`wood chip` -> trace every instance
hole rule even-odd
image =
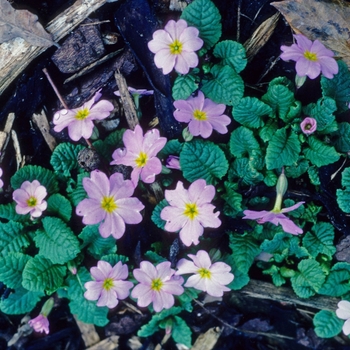
[[[79,321],[74,315],[74,317],[81,332],[81,335],[83,340],[86,347],[87,349],[88,347],[95,348],[90,346],[99,343],[100,339],[100,338],[93,324],[89,324]]]
[[[102,341],[86,349],[87,350],[114,350],[119,349],[119,345],[118,344],[119,340],[119,336],[114,335],[110,337],[105,339]]]
[[[214,327],[209,329],[206,333],[199,335],[199,336],[191,349],[192,350],[210,350],[214,348],[222,332],[222,329],[218,327]]]
[[[17,170],[25,165],[25,158],[23,158],[21,154],[20,145],[18,140],[17,133],[13,130],[11,130],[11,136],[13,143],[15,151],[15,155],[17,166]]]
[[[49,133],[50,129],[46,114],[43,110],[42,110],[40,114],[33,114],[32,119],[36,126],[38,127],[51,151],[53,151],[55,148],[57,144],[55,138]]]
[[[10,133],[12,129],[13,123],[15,118],[15,114],[14,113],[10,113],[7,118],[5,126],[3,131],[0,131],[0,154],[1,152],[0,158],[0,162],[3,160],[5,153],[6,148],[8,144],[8,142],[10,138]]]

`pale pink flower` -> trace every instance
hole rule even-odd
[[[179,157],[171,155],[167,158],[166,163],[166,167],[170,169],[181,170],[180,162],[179,161]]]
[[[0,188],[2,188],[4,184],[1,178],[0,180]],[[3,173],[3,171],[1,167],[0,169],[0,177],[2,177]]]
[[[215,206],[209,203],[213,200],[215,193],[215,187],[211,185],[207,185],[205,180],[199,179],[194,182],[190,185],[188,190],[184,189],[183,184],[180,180],[177,184],[175,190],[165,190],[165,197],[169,204],[161,210],[160,217],[166,221],[165,230],[171,232],[176,232],[180,230],[179,234],[181,240],[186,246],[190,246],[193,242],[196,246],[199,242],[199,238],[203,233],[205,227],[217,228],[222,224],[218,217],[221,212],[214,212]]]
[[[150,95],[154,94],[154,92],[153,90],[141,89],[137,89],[130,87],[128,87],[128,91],[133,95],[137,95],[142,96]],[[120,97],[121,95],[119,90],[118,90],[113,93],[117,96]]]
[[[119,301],[127,298],[130,294],[130,290],[133,286],[133,282],[125,281],[128,277],[128,267],[120,261],[113,267],[107,262],[101,260],[97,262],[97,267],[92,267],[89,272],[95,281],[86,282],[84,285],[87,290],[84,294],[84,297],[88,300],[98,300],[96,306],[107,306],[108,308],[112,308],[116,307]]]
[[[153,39],[148,43],[148,47],[155,55],[154,60],[157,67],[162,69],[164,74],[168,74],[175,68],[176,71],[181,74],[187,74],[190,68],[196,67],[198,64],[198,57],[195,51],[199,50],[203,45],[203,40],[198,37],[199,33],[198,29],[194,27],[188,27],[187,22],[181,19],[176,22],[174,20],[170,20],[166,25],[164,29],[158,30],[153,33]]]
[[[123,136],[123,140],[125,148],[120,148],[114,151],[112,155],[114,160],[109,164],[121,164],[133,167],[133,170],[131,174],[131,180],[136,188],[140,176],[143,182],[148,183],[153,183],[155,180],[155,176],[160,173],[162,169],[162,165],[160,161],[156,156],[159,151],[163,148],[167,140],[165,137],[160,137],[159,131],[155,129],[150,130],[143,136],[142,128],[137,124],[134,130],[126,130]]]
[[[44,199],[47,195],[46,188],[40,184],[37,180],[32,181],[34,182],[24,181],[20,188],[15,190],[13,193],[13,199],[17,204],[15,209],[18,214],[24,215],[30,213],[31,217],[36,218],[41,216],[43,211],[47,209],[47,203]]]
[[[227,115],[223,114],[226,108],[225,104],[217,104],[205,97],[203,93],[199,91],[197,97],[190,97],[186,100],[178,100],[173,103],[176,109],[174,113],[175,119],[180,122],[189,123],[188,128],[190,133],[194,136],[201,136],[204,138],[208,138],[212,133],[213,128],[219,133],[224,134],[228,132],[227,125],[231,124],[231,119]]]
[[[321,72],[327,79],[332,79],[334,75],[338,73],[338,65],[334,58],[333,59],[334,53],[330,50],[326,49],[324,45],[317,40],[313,42],[300,33],[293,36],[295,37],[297,43],[290,46],[280,46],[283,52],[280,56],[283,60],[287,61],[291,60],[296,61],[296,71],[298,76],[307,76],[311,79],[315,79]]]
[[[306,117],[300,124],[300,127],[303,133],[307,135],[309,135],[313,133],[317,130],[317,123],[316,119],[310,117]]]
[[[246,210],[243,212],[245,215],[244,219],[256,220],[260,224],[267,222],[269,222],[275,225],[281,225],[284,231],[284,232],[296,235],[303,233],[303,230],[299,227],[290,219],[283,214],[284,213],[292,211],[296,209],[300,206],[306,202],[301,201],[290,207],[281,209],[280,211],[258,211]]]
[[[29,320],[28,324],[37,332],[44,332],[47,334],[49,334],[49,322],[46,316],[39,314],[38,316],[33,319]]]
[[[58,133],[68,126],[68,133],[70,138],[74,141],[78,141],[82,137],[86,139],[90,138],[92,134],[94,126],[93,120],[101,120],[107,118],[114,107],[112,103],[106,100],[102,100],[98,101],[102,95],[98,91],[91,99],[78,108],[72,109],[62,109],[54,114],[53,122],[55,125],[54,130]]]
[[[101,223],[99,229],[101,236],[105,238],[111,235],[117,239],[123,236],[125,229],[125,224],[138,224],[143,220],[140,212],[145,206],[135,197],[131,197],[134,192],[134,186],[130,180],[124,180],[123,175],[119,173],[115,173],[111,175],[110,180],[102,171],[95,170],[90,173],[90,178],[85,177],[83,180],[83,186],[89,197],[81,201],[76,208],[76,213],[83,217],[83,224],[90,225]]]
[[[336,310],[336,314],[338,318],[345,320],[346,320],[342,328],[342,330],[345,335],[349,335],[350,333],[350,302],[346,300],[341,300],[338,304],[338,309]]]
[[[194,274],[188,278],[188,279],[184,286],[187,287],[191,287],[205,292],[214,297],[221,297],[225,291],[231,291],[226,285],[230,283],[234,279],[234,275],[230,273],[231,267],[223,262],[218,262],[212,263],[208,253],[203,250],[199,250],[196,255],[188,254],[192,261],[186,259],[182,259],[178,262],[176,275],[189,274]]]
[[[181,276],[174,276],[175,270],[171,269],[171,263],[166,261],[155,266],[151,263],[147,261],[142,261],[139,269],[134,269],[133,274],[135,278],[139,283],[132,291],[131,296],[138,299],[136,304],[141,307],[145,307],[152,303],[155,312],[160,312],[163,308],[168,309],[174,305],[174,299],[173,295],[181,295],[184,291],[183,287],[181,286],[184,280]]]

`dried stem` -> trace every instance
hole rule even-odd
[[[47,78],[49,82],[57,96],[61,103],[65,109],[69,109],[68,105],[67,105],[62,96],[59,92],[56,86],[50,76],[46,68],[44,68],[43,71]]]

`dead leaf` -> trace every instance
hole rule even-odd
[[[337,58],[343,59],[350,68],[350,7],[345,2],[341,1],[299,0],[286,0],[284,1],[271,3],[276,9],[280,11],[294,31],[299,34],[302,34],[312,40],[318,39],[328,48],[334,52]]]
[[[0,0],[0,43],[10,40],[17,37],[21,37],[29,43],[36,46],[41,46],[48,47],[55,44],[51,36],[38,21],[38,17],[27,10],[15,10],[7,0]]]

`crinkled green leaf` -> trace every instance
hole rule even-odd
[[[10,221],[7,223],[0,223],[0,251],[1,255],[5,256],[7,254],[11,252],[21,252],[23,248],[28,247],[30,243],[29,242],[27,235],[23,233],[23,225],[16,222]]]
[[[282,286],[286,281],[286,279],[280,274],[279,267],[272,265],[270,268],[263,270],[263,274],[268,275],[270,275],[272,279],[274,285],[278,287]]]
[[[258,99],[254,97],[245,97],[240,100],[240,102],[233,108],[232,112],[233,118],[238,122],[244,126],[252,128],[260,128],[264,126],[265,122],[263,117],[272,114],[272,110],[271,107]]]
[[[120,261],[124,264],[128,262],[129,260],[130,259],[126,256],[118,254],[106,254],[108,255],[104,255],[99,259],[108,262],[109,264],[113,266],[117,264]]]
[[[22,222],[29,221],[30,221],[30,215],[25,215],[17,214],[15,209],[16,205],[16,202],[10,202],[12,203],[5,204],[1,204],[0,207],[0,218],[6,219],[10,221]]]
[[[64,276],[66,272],[66,267],[52,263],[51,260],[39,255],[37,255],[32,259],[28,261],[23,271],[23,279],[22,283],[23,287],[29,290],[34,292],[38,292],[46,290],[53,291],[60,287],[62,284]]]
[[[337,61],[339,68],[339,72],[332,79],[328,79],[321,75],[321,84],[323,96],[333,98],[336,102],[337,108],[339,112],[344,112],[348,110],[349,99],[350,93],[350,87],[349,83],[350,79],[350,73],[346,64],[344,61]]]
[[[201,89],[205,96],[217,103],[221,103],[230,106],[236,106],[240,101],[243,96],[244,90],[244,84],[242,78],[236,73],[234,69],[229,66],[214,65],[210,71],[212,78],[208,80],[203,80],[203,84]]]
[[[165,220],[161,219],[160,214],[163,208],[164,208],[169,205],[165,198],[163,200],[158,203],[154,209],[152,213],[151,219],[156,226],[161,229],[164,229],[166,222]]]
[[[175,79],[174,84],[172,90],[172,96],[174,100],[185,100],[190,97],[193,92],[198,89],[198,84],[196,81],[196,77],[190,74],[186,74],[188,75],[180,75]]]
[[[111,236],[106,238],[102,237],[99,231],[99,225],[89,225],[84,227],[82,231],[78,237],[83,240],[83,245],[82,243],[81,249],[88,247],[87,248],[88,252],[96,259],[100,259],[104,255],[116,253],[117,248],[116,244],[116,240]]]
[[[288,178],[297,178],[299,177],[307,171],[309,167],[309,161],[303,158],[299,158],[297,161],[297,162],[290,166],[285,167],[285,174],[287,177]]]
[[[0,281],[5,284],[9,288],[15,289],[21,286],[22,280],[22,274],[25,264],[30,260],[30,256],[20,253],[10,253],[3,257],[0,256]]]
[[[65,281],[65,285],[67,285],[66,289],[67,291],[67,298],[71,300],[80,299],[86,290],[84,286],[85,283],[93,280],[88,270],[84,267],[80,267],[77,272],[77,275],[69,274],[69,275]]]
[[[47,201],[48,206],[47,209],[47,213],[58,217],[67,222],[70,220],[72,213],[72,207],[70,201],[66,198],[60,194],[56,193],[49,197]]]
[[[26,165],[18,170],[11,178],[11,185],[14,190],[20,188],[24,181],[31,181],[38,180],[40,184],[46,188],[48,194],[52,194],[58,192],[59,189],[56,175],[52,171],[37,165]]]
[[[232,290],[239,290],[241,289],[249,283],[250,279],[248,272],[248,271],[244,270],[244,271],[241,270],[236,262],[233,257],[232,253],[229,258],[225,260],[225,264],[226,263],[231,267],[231,271],[230,271],[234,276],[234,278],[232,282],[226,286]],[[244,266],[243,264],[243,268],[245,268]]]
[[[212,1],[208,0],[195,0],[189,5],[184,9],[181,15],[181,19],[185,19],[189,26],[195,26],[199,31],[199,37],[204,40],[204,48],[209,49],[215,45],[218,41],[221,35],[222,30],[221,21],[221,16],[218,10]]]
[[[325,280],[325,275],[321,267],[318,262],[312,259],[308,259],[306,260],[302,260],[298,265],[298,271],[291,279],[292,286],[294,291],[299,297],[304,298],[308,298],[314,295],[319,291],[323,284]]]
[[[335,134],[336,138],[334,142],[334,145],[337,151],[346,153],[350,151],[350,124],[347,122],[341,122],[343,123],[338,123],[338,129]]]
[[[350,188],[348,189],[343,190],[341,189],[337,189],[336,192],[337,198],[337,202],[339,206],[340,209],[346,213],[350,213]]]
[[[262,149],[253,149],[249,154],[249,165],[252,169],[257,170],[263,170],[265,167],[265,162],[263,152],[260,150]]]
[[[78,239],[73,232],[61,219],[53,217],[45,217],[42,221],[43,225],[43,229],[37,230],[34,239],[36,245],[39,249],[39,254],[50,260],[54,264],[63,264],[75,258],[80,251]]]
[[[269,143],[266,152],[266,165],[268,170],[278,169],[284,166],[290,166],[297,162],[301,148],[301,146],[297,135],[293,133],[288,136],[285,127],[276,131]]]
[[[188,181],[192,182],[198,179],[202,179],[206,180],[207,184],[215,184],[216,180],[222,178],[226,173],[228,169],[228,163],[224,153],[220,148],[220,147],[209,141],[205,141],[201,139],[195,139],[190,142],[186,142],[180,154],[180,165],[183,172],[183,175]]]
[[[246,66],[247,62],[245,49],[242,44],[231,40],[225,40],[219,42],[215,47],[213,53],[215,57],[222,59],[221,64],[224,65],[228,65],[232,68],[239,74]]]
[[[350,167],[346,168],[345,168],[342,173],[342,178],[341,183],[343,187],[350,187]]]
[[[274,119],[270,119],[266,124],[266,125],[261,128],[260,127],[259,134],[260,138],[265,142],[269,142],[272,138],[278,129],[278,127],[277,123]]]
[[[167,261],[167,259],[162,256],[151,250],[148,250],[144,255],[146,259],[150,261],[154,264],[158,264],[162,262]]]
[[[252,151],[260,148],[259,144],[255,138],[253,132],[249,129],[242,126],[235,129],[231,134],[229,145],[231,154],[238,158],[249,155]]]
[[[336,297],[339,297],[349,292],[350,290],[350,264],[345,262],[339,262],[334,265],[331,270],[328,276],[326,281],[318,292],[320,294]]]
[[[176,343],[183,344],[189,348],[191,348],[192,339],[191,341],[192,332],[190,328],[183,319],[178,316],[174,316],[174,321],[172,327],[172,337]]]
[[[329,146],[325,144],[321,141],[311,136],[308,139],[309,148],[308,146],[304,151],[305,157],[313,164],[319,167],[334,163],[339,160],[340,156],[336,151],[333,146]]]
[[[183,143],[180,142],[176,139],[172,139],[174,140],[168,140],[164,147],[163,148],[158,154],[157,157],[161,159],[164,159],[170,155],[174,155],[178,156],[180,153],[182,149]]]
[[[80,169],[77,159],[78,155],[81,150],[85,148],[84,146],[71,143],[60,143],[54,150],[51,156],[50,163],[55,171],[55,172],[66,177],[71,177],[71,171]]]
[[[271,187],[276,185],[277,183],[278,178],[276,174],[272,171],[271,170],[267,170],[264,178],[264,182],[267,186]]]
[[[312,201],[310,204],[309,202],[302,217],[304,220],[309,222],[316,223],[318,220],[318,216],[319,212],[324,208],[321,206],[316,206]]]
[[[334,311],[322,310],[316,313],[314,317],[313,322],[315,328],[315,332],[318,337],[325,338],[333,338],[341,332],[344,321],[338,318]]]
[[[37,292],[29,291],[22,287],[20,287],[15,290],[15,292],[10,294],[8,298],[4,299],[0,299],[0,310],[6,314],[11,315],[18,315],[27,313],[33,310],[36,305],[45,294],[42,292]]]
[[[106,161],[110,162],[112,158],[112,153],[118,148],[123,146],[123,140],[122,142],[123,135],[126,129],[119,129],[112,132],[103,140],[98,140],[93,143],[94,148],[95,148],[99,155],[102,155],[105,159]]]
[[[318,254],[322,254],[326,255],[330,258],[332,257],[336,250],[335,246],[333,245],[334,237],[334,227],[330,223],[324,222],[319,222],[312,227],[311,232],[307,232],[303,238],[303,244],[307,250],[308,250],[312,257],[317,258]]]
[[[313,118],[317,120],[317,134],[323,131],[327,128],[334,122],[335,118],[333,114],[337,109],[336,102],[332,99],[327,97],[318,100],[316,104],[312,103],[304,108],[304,114]]]
[[[288,115],[290,108],[294,105],[295,100],[293,92],[288,89],[288,87],[279,84],[273,85],[270,84],[268,90],[266,94],[262,96],[262,101],[271,107],[275,116],[277,116],[285,122],[289,121]]]
[[[310,179],[311,184],[316,185],[314,186],[319,186],[321,184],[319,176],[319,168],[315,166],[310,166],[307,171]]]
[[[226,181],[224,184],[226,192],[220,196],[225,201],[224,210],[224,214],[231,217],[235,218],[237,214],[242,212],[242,195],[239,193],[235,191],[237,186],[234,184]]]
[[[69,193],[67,189],[68,195],[68,196],[75,207],[84,199],[87,198],[87,194],[83,186],[82,181],[84,177],[89,177],[90,174],[88,173],[81,173],[83,174],[78,174],[77,181],[77,182],[74,189],[73,187]]]
[[[233,182],[239,180],[242,184],[251,185],[256,184],[263,181],[264,177],[262,174],[251,167],[248,158],[236,158],[231,165],[228,174],[229,181]]]

